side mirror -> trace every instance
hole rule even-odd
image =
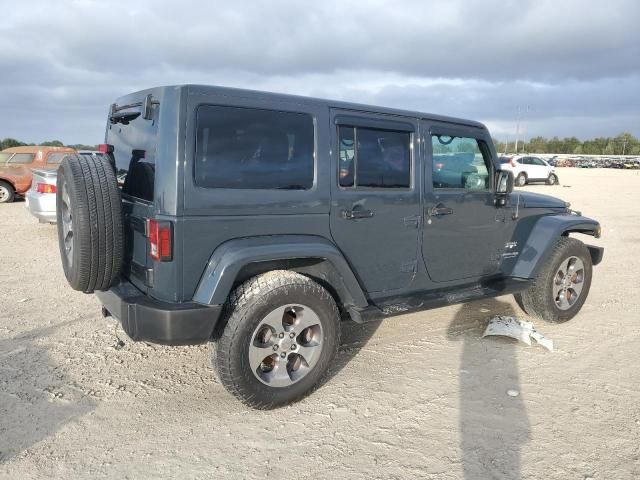
[[[496,188],[496,195],[506,195],[512,192],[514,187],[514,177],[513,172],[509,171],[498,171],[497,175]]]

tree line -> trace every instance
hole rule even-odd
[[[640,155],[640,140],[631,134],[626,132],[613,137],[600,137],[582,141],[575,137],[560,138],[556,136],[550,139],[540,136],[534,137],[526,141],[520,141],[518,145],[518,153],[533,153],[603,155]],[[37,145],[50,146],[65,146],[79,150],[95,150],[98,146],[81,144],[65,145],[59,140],[41,142]],[[515,141],[506,142],[493,138],[497,153],[515,153]],[[0,150],[17,146],[35,145],[31,143],[25,143],[12,138],[6,138],[0,141]]]
[[[625,132],[613,137],[598,137],[593,139],[582,141],[575,137],[570,137],[560,138],[556,136],[550,139],[540,136],[532,138],[525,142],[520,141],[518,145],[518,153],[533,153],[603,155],[640,155],[640,140],[629,133]],[[497,153],[515,153],[515,141],[510,141],[509,143],[493,138]]]
[[[0,141],[0,150],[13,147],[22,146],[31,146],[36,145],[61,147],[66,146],[78,150],[96,150],[98,146],[94,145],[76,144],[68,145],[64,145],[62,141],[56,140],[41,142],[36,144],[32,143],[28,143],[22,142],[12,138],[6,138]]]

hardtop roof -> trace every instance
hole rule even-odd
[[[485,124],[472,120],[417,111],[405,110],[350,102],[317,98],[305,96],[287,94],[220,86],[192,84],[162,86],[143,90],[126,95],[129,98],[137,95],[150,93],[154,90],[169,89],[185,89],[189,95],[222,95],[249,98],[267,99],[270,97],[274,100],[283,101],[305,105],[325,105],[330,108],[337,108],[365,112],[376,113],[417,118],[486,129]]]

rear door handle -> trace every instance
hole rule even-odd
[[[351,210],[342,210],[341,214],[342,218],[349,220],[361,219],[366,218],[370,218],[374,216],[374,212],[370,210],[358,209]]]
[[[449,215],[453,214],[453,209],[451,208],[445,207],[444,205],[440,204],[435,206],[429,210],[429,216],[436,216]]]

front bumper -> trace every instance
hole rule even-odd
[[[55,223],[56,221],[56,195],[51,193],[42,194],[31,189],[26,192],[25,198],[26,206],[32,215],[44,222]]]
[[[218,305],[207,306],[193,302],[177,303],[160,301],[142,293],[128,281],[122,280],[119,284],[106,291],[94,292],[108,312],[120,321],[124,330],[132,340],[172,345],[188,345],[204,343],[210,339],[215,325],[221,312],[222,306]]]

